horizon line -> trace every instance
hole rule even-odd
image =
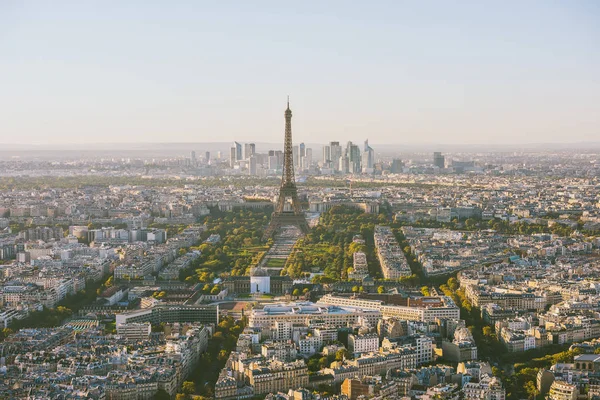
[[[118,145],[157,145],[166,144],[175,145],[198,144],[207,144],[211,145],[232,143],[237,140],[232,141],[169,141],[127,142],[106,142],[64,143],[17,143],[13,142],[9,143],[4,142],[0,142],[0,151],[5,150],[1,147],[36,146],[47,146],[56,148],[62,146],[75,146]],[[450,146],[454,147],[461,146],[519,146],[542,145],[568,145],[591,144],[600,144],[600,140],[567,141],[563,142],[556,141],[516,143],[518,142],[496,143],[475,142],[473,143],[444,143],[422,142],[411,143],[393,142],[371,142],[369,138],[364,140],[369,140],[369,144],[376,145],[413,146]],[[283,142],[257,141],[237,141],[241,143],[270,144],[283,144]],[[331,142],[298,141],[297,143],[305,143],[321,145],[327,145]],[[338,140],[333,140],[341,145],[344,143]]]

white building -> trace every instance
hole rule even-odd
[[[373,334],[357,335],[352,334],[348,336],[348,344],[350,353],[359,354],[364,353],[377,352],[379,348],[379,338],[377,334]]]
[[[370,300],[352,297],[335,296],[328,293],[320,299],[317,304],[323,304],[336,305],[346,307],[359,307],[364,309],[379,310],[383,317],[394,317],[405,320],[422,321],[433,321],[437,318],[456,320],[460,319],[460,310],[448,296],[441,296],[438,298],[430,297],[425,299],[422,306],[407,306],[387,305],[378,300]],[[430,298],[432,301],[432,305],[428,304]],[[436,305],[441,301],[444,305]]]
[[[250,279],[250,289],[251,293],[270,293],[270,277],[267,272],[267,271],[259,267],[257,267],[252,271]]]
[[[151,325],[148,321],[144,323],[131,323],[119,324],[116,326],[117,334],[128,339],[135,340],[146,340],[150,336],[151,330]]]
[[[360,326],[366,324],[374,326],[381,317],[381,313],[376,310],[369,310],[353,307],[342,307],[317,304],[309,302],[296,302],[285,304],[270,304],[266,305],[261,309],[253,309],[249,316],[249,327],[262,327],[276,329],[278,322],[287,322],[291,324],[308,326],[317,321],[333,327],[343,327]]]

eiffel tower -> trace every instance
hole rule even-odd
[[[282,183],[281,183],[278,200],[269,225],[265,231],[263,241],[273,236],[276,231],[283,226],[297,226],[305,235],[310,230],[301,208],[298,198],[294,175],[294,168],[292,146],[292,140],[291,123],[292,113],[289,107],[289,96],[285,113],[285,134],[284,157]],[[291,209],[286,209],[287,199],[291,199]]]

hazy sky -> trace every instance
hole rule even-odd
[[[225,1],[46,1],[0,0],[0,143],[145,142],[283,141],[285,97],[291,95],[294,140],[321,143],[333,140],[384,143],[514,143],[600,141],[600,1],[359,1]]]

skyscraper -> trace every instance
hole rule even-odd
[[[325,168],[330,168],[331,166],[331,146],[327,145],[326,144],[323,148],[323,158],[322,160],[324,169]]]
[[[269,155],[268,160],[268,169],[271,170],[275,171],[275,170],[279,169],[278,161],[278,157],[274,155]]]
[[[299,147],[297,146],[293,146],[292,150],[293,164],[295,168],[298,168],[300,164],[300,156]]]
[[[348,160],[349,173],[360,173],[361,169],[361,154],[360,150],[358,146],[349,141],[346,148],[346,156]]]
[[[338,165],[338,169],[342,174],[346,174],[350,172],[350,169],[349,160],[346,154],[343,154],[339,159]]]
[[[402,173],[403,169],[403,163],[401,159],[395,159],[392,161],[391,168],[391,172],[394,173]]]
[[[364,149],[362,157],[362,172],[368,173],[372,173],[373,172],[374,164],[374,150],[370,147],[368,143],[368,138],[364,143]]]
[[[277,169],[281,169],[283,165],[284,159],[284,155],[283,151],[279,150],[277,151],[275,151],[275,155],[277,158]]]
[[[235,160],[238,161],[243,160],[242,155],[242,146],[240,143],[236,142],[234,142],[235,154]]]
[[[442,152],[434,152],[433,155],[433,165],[441,169],[445,168],[445,157],[440,153]]]
[[[249,159],[249,165],[248,172],[249,170],[249,175],[254,176],[257,174],[257,158],[255,155],[251,155]]]
[[[301,156],[302,162],[301,169],[304,170],[308,170],[310,167],[312,163],[312,149],[310,148],[305,148],[305,154],[302,158]]]
[[[235,164],[237,160],[236,153],[236,148],[235,146],[230,148],[230,168],[234,168]]]
[[[331,157],[330,159],[334,170],[336,171],[340,171],[340,159],[342,155],[342,148],[339,143],[340,142],[333,141],[335,142],[330,142],[330,151]]]
[[[252,156],[256,154],[255,145],[254,143],[246,143],[244,147],[244,159],[248,159]]]

